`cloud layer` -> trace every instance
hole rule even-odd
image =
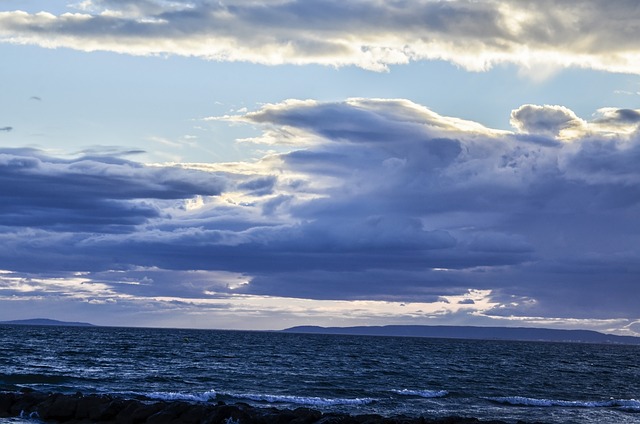
[[[372,301],[420,303],[423,316],[466,314],[486,319],[506,318],[541,323],[562,320],[616,320],[617,330],[639,318],[636,303],[640,270],[640,232],[636,223],[640,212],[640,110],[602,108],[589,121],[579,118],[569,109],[554,105],[523,105],[510,115],[516,132],[494,130],[473,122],[440,115],[406,99],[353,99],[330,103],[290,100],[239,115],[209,118],[253,125],[264,130],[261,136],[243,142],[278,144],[290,150],[247,163],[143,165],[118,157],[94,156],[60,159],[37,150],[0,150],[0,222],[0,268],[29,277],[5,277],[0,287],[5,296],[46,296],[46,282],[77,279],[96,291],[82,296],[88,302],[133,302],[145,297],[221,309],[232,299],[286,297],[324,301]]]
[[[431,0],[382,2],[369,0],[350,1],[324,0],[307,1],[295,0],[230,1],[226,2],[86,0],[75,4],[72,12],[56,15],[47,12],[33,13],[18,11],[0,12],[0,40],[14,43],[35,44],[45,47],[66,47],[85,51],[102,50],[138,55],[174,54],[223,61],[246,61],[267,64],[321,64],[335,66],[353,65],[376,71],[385,70],[388,66],[422,60],[446,60],[471,70],[485,70],[500,63],[514,63],[525,68],[535,68],[538,75],[551,69],[572,66],[616,72],[639,74],[640,50],[638,46],[640,12],[633,0],[611,2],[606,0],[570,1],[535,0],[471,1],[467,0],[437,1]]]
[[[4,201],[0,207],[1,225],[8,228],[31,227],[62,232],[76,232],[81,231],[107,233],[133,231],[133,226],[142,224],[153,218],[161,216],[162,212],[159,201],[168,202],[191,197],[197,194],[216,195],[221,193],[225,185],[224,178],[196,171],[187,171],[170,167],[154,168],[114,157],[87,156],[65,160],[50,157],[39,151],[28,149],[2,149],[0,153],[0,195]]]

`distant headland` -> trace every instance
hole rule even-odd
[[[313,326],[298,326],[285,329],[281,332],[294,333],[347,335],[390,336],[440,338],[484,340],[542,341],[557,342],[619,344],[629,344],[640,345],[640,337],[611,335],[589,330],[570,330],[520,327],[489,327],[467,326],[439,326],[417,325],[388,325],[384,326],[327,327]]]
[[[9,325],[23,325],[46,326],[84,326],[82,327],[94,326],[93,324],[82,322],[72,322],[60,321],[51,319],[39,318],[34,319],[17,320],[7,321],[0,321],[0,324]]]

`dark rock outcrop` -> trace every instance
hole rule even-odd
[[[337,413],[325,413],[307,408],[298,408],[293,410],[270,408],[256,408],[244,403],[229,405],[222,403],[192,403],[184,401],[158,401],[147,399],[125,399],[104,395],[83,395],[79,393],[71,395],[57,393],[51,394],[36,392],[0,393],[0,418],[23,416],[36,417],[45,422],[75,424],[103,423],[134,424],[307,424],[492,424],[506,424],[501,421],[482,421],[475,418],[451,417],[430,419],[423,417],[416,418],[403,416],[385,417],[378,415],[352,415]]]

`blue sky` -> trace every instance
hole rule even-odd
[[[0,320],[38,316],[100,324],[217,328],[276,329],[293,325],[466,324],[587,328],[622,334],[640,334],[640,314],[637,309],[639,265],[640,136],[640,51],[636,48],[640,14],[633,1],[606,2],[482,1],[230,1],[226,2],[93,0],[79,2],[7,1],[0,2],[0,181]]]

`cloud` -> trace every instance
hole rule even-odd
[[[560,106],[524,105],[511,113],[517,132],[497,131],[469,121],[442,115],[404,99],[352,99],[334,102],[289,100],[237,115],[214,118],[257,126],[265,131],[252,142],[279,143],[288,150],[251,162],[145,166],[110,154],[92,154],[72,159],[54,158],[34,149],[0,151],[0,193],[5,201],[0,208],[0,268],[18,273],[72,275],[80,272],[91,282],[105,284],[111,293],[137,299],[161,298],[199,306],[250,299],[286,298],[331,302],[343,301],[421,303],[414,316],[468,323],[474,319],[522,322],[528,318],[533,321],[610,323],[615,318],[619,330],[639,319],[636,304],[640,257],[637,217],[640,212],[640,142],[637,110],[603,108],[587,120]],[[105,294],[91,298],[97,302],[116,296]],[[484,294],[478,298],[464,297],[475,290]]]
[[[543,105],[543,106],[527,104],[512,111],[510,122],[520,133],[531,134],[566,141],[583,138],[589,135],[611,139],[622,134],[630,134],[636,131],[640,125],[640,110],[631,109],[603,108],[597,110],[592,120],[588,122],[576,116],[574,112],[565,107],[556,105]]]
[[[640,110],[634,109],[601,108],[594,115],[595,119],[593,120],[594,124],[601,128],[602,131],[610,131],[614,133],[624,132],[629,133],[636,131],[640,125]]]
[[[518,297],[538,298],[538,303],[519,302],[517,310],[542,310],[546,313],[584,315],[587,304],[610,303],[599,312],[602,316],[617,303],[620,309],[613,314],[634,314],[632,305],[614,294],[602,295],[603,286],[617,280],[616,287],[632,298],[635,292],[626,276],[636,276],[637,234],[629,231],[639,207],[637,158],[638,134],[613,123],[635,124],[635,111],[608,110],[607,115],[599,112],[593,120],[585,121],[565,107],[525,105],[511,114],[519,129],[534,137],[550,138],[563,136],[572,143],[540,143],[512,134],[487,129],[476,124],[439,115],[423,107],[404,100],[351,99],[345,102],[325,103],[286,101],[232,119],[263,125],[270,132],[265,142],[274,143],[281,129],[287,144],[294,133],[314,143],[302,143],[301,149],[280,156],[280,167],[309,179],[305,187],[315,189],[320,196],[307,202],[289,205],[290,213],[305,224],[286,241],[296,252],[313,251],[316,258],[296,261],[318,271],[317,278],[307,271],[303,280],[296,270],[271,277],[258,270],[248,290],[318,296],[349,295],[391,296],[420,296],[421,290],[471,286],[475,288],[518,293]],[[560,285],[566,288],[566,297],[558,298],[554,288]],[[336,288],[326,270],[335,268]],[[309,240],[302,245],[294,244],[297,237]],[[584,273],[588,262],[590,276]],[[433,270],[448,269],[446,274]]]
[[[534,105],[524,105],[511,112],[511,124],[521,132],[525,133],[565,138],[567,133],[572,133],[581,131],[585,126],[584,121],[579,118],[568,108],[561,106],[556,106],[546,105],[542,106]]]
[[[0,131],[7,132],[9,132],[13,130],[13,127],[9,126],[4,126],[6,127],[0,127]]]
[[[87,231],[114,232],[127,231],[163,213],[158,205],[151,201],[171,201],[187,199],[197,195],[219,195],[225,188],[225,178],[199,172],[167,167],[149,167],[115,157],[97,156],[85,156],[66,160],[49,157],[40,151],[27,149],[0,149],[0,195],[3,200],[0,210],[1,225],[5,227],[31,227],[60,231]]]
[[[38,45],[51,48],[66,47],[84,51],[102,50],[137,55],[156,55],[173,54],[222,61],[245,61],[272,65],[283,64],[320,64],[334,66],[356,66],[376,71],[387,70],[388,66],[422,60],[446,60],[473,71],[481,71],[503,63],[514,63],[532,75],[547,74],[553,69],[572,66],[615,72],[638,74],[640,51],[634,37],[637,33],[638,9],[632,0],[611,2],[600,0],[555,2],[550,0],[516,0],[472,2],[467,0],[437,1],[432,0],[380,2],[364,0],[347,3],[335,0],[307,2],[300,0],[279,0],[212,2],[188,2],[87,0],[76,4],[73,12],[56,15],[46,12],[32,14],[20,11],[0,12],[0,39],[6,42]]]

